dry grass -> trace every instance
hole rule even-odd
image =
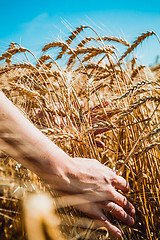
[[[160,169],[159,165],[160,153],[159,137],[160,129],[160,75],[159,66],[150,69],[142,65],[138,65],[134,57],[130,62],[124,62],[125,57],[129,55],[146,38],[156,34],[152,32],[143,33],[131,45],[125,39],[109,37],[100,37],[90,26],[81,26],[71,33],[70,37],[65,42],[55,42],[47,44],[42,50],[44,53],[34,64],[30,62],[27,54],[31,51],[12,43],[7,50],[0,58],[6,64],[0,68],[0,86],[7,96],[20,108],[26,113],[28,118],[45,134],[54,142],[71,156],[80,157],[95,158],[115,170],[121,170],[125,178],[129,181],[131,188],[128,198],[132,201],[136,208],[136,222],[133,228],[126,227],[111,216],[107,216],[123,231],[122,239],[159,239],[160,211]],[[25,239],[24,225],[21,220],[23,218],[21,202],[26,192],[48,192],[56,200],[56,195],[38,177],[6,155],[2,152],[0,165],[1,177],[1,190],[0,207],[2,239]],[[60,219],[60,227],[62,235],[66,239],[109,239],[104,229],[96,230],[95,223],[71,207],[56,209]],[[60,67],[52,57],[55,47],[61,48],[57,55],[57,59],[65,59],[67,67]],[[28,63],[14,62],[13,55],[25,54]],[[88,36],[83,39],[80,32],[88,30],[97,37]],[[125,48],[124,52],[120,54],[117,47],[121,43]],[[111,103],[108,107],[104,103],[105,99],[110,99]],[[85,103],[83,109],[80,101]],[[111,41],[118,45],[112,46]],[[58,206],[61,199],[57,203]]]

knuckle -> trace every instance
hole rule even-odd
[[[125,206],[127,206],[128,201],[126,197],[124,195],[123,200],[124,207]]]
[[[114,197],[114,190],[115,189],[109,188],[107,192],[108,192],[108,194],[112,197]]]
[[[123,217],[124,215],[124,211],[121,207],[117,213],[119,217]]]
[[[110,201],[108,201],[106,205],[109,210],[112,208],[112,202]]]
[[[116,186],[118,182],[116,178],[114,176],[111,181],[112,185],[112,186]]]
[[[130,188],[128,181],[126,181],[126,188],[129,192]]]

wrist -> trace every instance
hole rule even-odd
[[[52,149],[50,147],[50,149],[45,155],[45,161],[46,165],[44,170],[43,168],[41,172],[41,176],[45,181],[46,183],[50,184],[50,185],[54,190],[63,191],[68,191],[67,189],[69,188],[70,184],[70,180],[68,176],[73,166],[72,159],[72,158],[55,145],[54,145]]]

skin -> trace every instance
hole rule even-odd
[[[112,225],[103,213],[103,209],[110,211],[111,214],[131,227],[134,223],[133,216],[135,212],[134,206],[128,201],[126,197],[116,190],[120,190],[126,194],[129,190],[129,183],[122,177],[113,172],[111,169],[103,165],[95,159],[77,158],[72,158],[63,151],[45,136],[28,120],[22,114],[6,97],[1,91],[0,94],[0,116],[4,121],[9,130],[7,130],[17,135],[17,139],[20,139],[21,143],[16,140],[16,144],[14,144],[14,151],[6,150],[5,151],[18,161],[45,180],[54,189],[64,195],[71,196],[70,200],[76,195],[76,208],[92,218],[96,219],[99,225],[106,227],[111,235],[115,237],[121,237],[121,231],[116,226]],[[22,141],[28,150],[27,153],[21,148]],[[10,144],[6,136],[3,140]],[[29,155],[30,151],[33,153]]]

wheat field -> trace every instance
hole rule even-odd
[[[159,229],[160,223],[160,134],[160,68],[158,64],[151,68],[139,64],[134,54],[134,50],[139,48],[146,38],[154,37],[160,41],[156,33],[149,31],[141,34],[131,43],[124,39],[111,36],[100,36],[91,26],[80,26],[71,32],[67,40],[50,42],[42,48],[41,56],[37,58],[32,52],[16,43],[11,43],[0,57],[0,87],[6,95],[26,116],[39,129],[68,154],[73,157],[83,157],[96,159],[114,170],[121,172],[123,177],[129,182],[131,189],[127,196],[136,208],[135,223],[132,228],[126,226],[111,215],[106,213],[111,222],[120,228],[123,234],[121,238],[125,240],[160,239],[160,233]],[[2,151],[0,157],[0,169],[1,173],[0,180],[0,233],[1,239],[27,239],[27,234],[29,240],[36,239],[99,239],[97,240],[112,239],[108,234],[105,228],[98,228],[92,220],[72,207],[59,204],[63,199],[59,198],[57,194],[37,176],[24,167]],[[5,127],[4,123],[0,121],[0,139],[2,139]],[[35,203],[46,201],[43,209]],[[26,197],[30,193],[35,193],[31,199]],[[48,197],[43,198],[45,192]],[[17,137],[12,135],[12,139]]]

